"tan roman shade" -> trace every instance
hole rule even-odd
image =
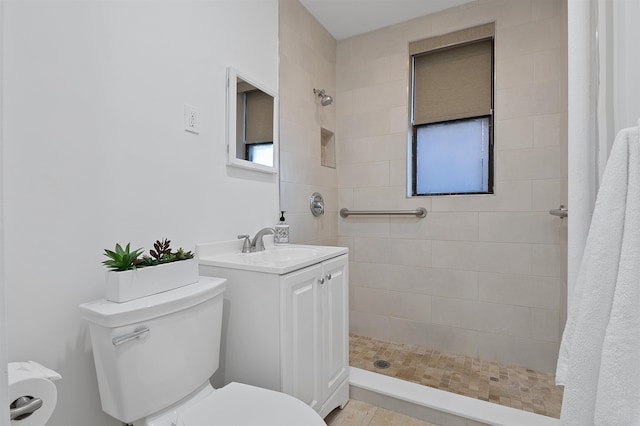
[[[273,142],[273,99],[270,95],[258,90],[246,92],[246,130],[245,143],[268,142]]]
[[[410,48],[413,61],[413,124],[417,125],[487,115],[491,114],[492,105],[493,57],[493,42],[494,24],[484,25],[411,43]]]

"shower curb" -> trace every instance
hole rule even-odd
[[[452,393],[405,381],[354,367],[350,367],[350,398],[365,402],[415,418],[443,426],[479,426],[483,425],[500,426],[561,426],[560,420]]]

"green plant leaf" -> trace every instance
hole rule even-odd
[[[133,251],[130,248],[130,243],[128,243],[124,250],[120,244],[116,244],[115,251],[105,249],[104,255],[110,259],[101,262],[111,270],[120,271],[135,269],[139,262],[138,257],[142,254],[143,250],[141,248]]]

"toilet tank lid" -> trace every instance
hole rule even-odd
[[[145,321],[165,315],[184,310],[204,302],[223,293],[226,287],[226,279],[205,277],[201,276],[198,282],[175,289],[149,296],[121,303],[112,302],[105,299],[101,299],[79,305],[82,317],[90,322],[109,328],[119,327],[141,321]]]

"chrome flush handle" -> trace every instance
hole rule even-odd
[[[134,329],[134,331],[121,336],[115,337],[112,339],[112,343],[114,346],[118,346],[127,342],[144,337],[151,332],[148,326],[139,326]]]

